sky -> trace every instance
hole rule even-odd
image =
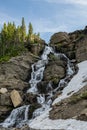
[[[0,0],[0,30],[2,27],[4,22],[13,22],[13,21],[17,24],[15,25],[20,25],[22,17],[24,16],[27,27],[28,27],[29,22],[31,22],[33,26],[34,30],[36,33],[40,32],[41,37],[47,41],[48,43],[50,39],[50,36],[57,32],[62,31],[70,32],[74,31],[78,29],[84,29],[87,24],[87,0]]]

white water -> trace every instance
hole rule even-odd
[[[33,92],[31,93],[36,94],[34,93],[38,94],[37,100],[39,104],[41,104],[42,107],[35,110],[33,114],[33,118],[34,118],[40,115],[50,108],[50,106],[52,103],[52,101],[53,93],[57,93],[56,92],[59,88],[63,86],[64,87],[66,86],[68,82],[67,79],[74,74],[74,70],[73,65],[71,65],[70,61],[64,54],[60,53],[58,54],[53,51],[51,47],[46,47],[42,56],[41,55],[42,60],[39,61],[33,65],[31,76],[31,79],[29,83],[31,84],[31,88],[27,91],[29,92]],[[50,82],[47,86],[48,91],[49,89],[48,93],[48,97],[46,98],[45,99],[45,94],[39,94],[38,91],[37,87],[37,83],[41,82],[41,81],[43,78],[43,74],[45,67],[45,66],[48,62],[48,55],[51,51],[55,56],[60,57],[61,60],[63,58],[65,61],[66,59],[67,65],[66,77],[64,79],[60,80],[60,81],[57,88],[53,90],[51,83]],[[39,80],[35,80],[37,79],[37,75],[41,75],[40,79]],[[34,74],[35,74],[33,79],[32,76],[33,78],[33,73]],[[33,87],[32,84],[32,83],[34,83]],[[36,69],[36,70],[34,69],[35,67]]]
[[[31,88],[27,91],[27,93],[31,93],[36,94],[38,93],[37,86],[38,83],[42,81],[43,77],[43,73],[45,68],[45,66],[48,62],[48,55],[52,52],[53,52],[51,47],[47,46],[46,46],[44,51],[41,57],[41,60],[40,60],[36,63],[32,65],[32,71],[31,76],[31,80],[29,81],[30,85]]]
[[[0,126],[2,125],[4,127],[9,128],[7,127],[12,127],[16,125],[16,127],[19,126],[17,127],[21,126],[20,127],[28,121],[28,115],[29,109],[29,105],[25,105],[25,106],[20,107],[13,110],[10,115],[4,122],[5,123],[1,123]]]
[[[40,60],[32,65],[32,67],[31,80],[29,81],[30,85],[30,89],[26,92],[29,93],[37,94],[37,100],[40,105],[41,103],[41,108],[39,108],[34,111],[32,119],[42,114],[47,110],[49,109],[51,104],[52,104],[52,100],[51,98],[53,97],[53,93],[57,91],[61,86],[66,86],[68,82],[67,81],[68,77],[69,79],[72,74],[73,76],[74,70],[73,72],[73,67],[70,62],[68,58],[63,54],[59,53],[60,54],[54,53],[54,52],[52,48],[48,46],[46,46],[44,51],[41,57],[41,60]],[[37,84],[42,81],[43,77],[43,73],[45,68],[45,66],[48,62],[48,56],[51,52],[52,53],[56,56],[61,58],[62,57],[66,60],[67,64],[67,70],[66,77],[64,79],[60,80],[58,87],[54,90],[53,89],[51,84],[50,82],[47,86],[48,91],[49,90],[47,95],[48,95],[49,96],[45,97],[46,95],[44,94],[40,94],[37,88]],[[23,106],[13,110],[10,115],[4,122],[4,123],[0,124],[4,127],[11,127],[13,126],[20,127],[28,122],[28,116],[29,110],[29,106]]]

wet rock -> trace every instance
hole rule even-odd
[[[83,110],[80,115],[76,117],[76,119],[84,121],[87,121],[87,108]]]
[[[3,122],[4,121],[6,117],[8,117],[10,113],[13,108],[14,107],[8,106],[1,106],[0,104],[0,122]]]
[[[37,95],[30,93],[26,93],[24,97],[24,102],[27,104],[32,104],[37,103]]]
[[[47,86],[48,82],[44,81],[43,81],[39,83],[38,82],[37,86],[39,93],[45,93],[46,95],[47,91]]]
[[[41,107],[41,105],[37,103],[35,103],[31,105],[29,109],[29,119],[31,119],[33,115],[33,112],[37,109]]]
[[[11,99],[14,106],[15,107],[19,106],[22,102],[22,99],[18,91],[14,90],[11,92]]]
[[[30,130],[29,126],[26,125],[21,128],[0,128],[0,130]]]
[[[55,60],[57,61],[50,61],[47,66],[44,72],[44,76],[43,80],[49,82],[51,81],[54,85],[57,85],[60,79],[64,77],[65,75],[65,70],[63,66],[64,66],[64,62],[62,61]]]

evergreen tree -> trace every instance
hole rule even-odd
[[[21,32],[21,38],[22,42],[24,42],[26,38],[26,27],[24,17],[22,19]]]
[[[4,56],[5,54],[7,43],[7,27],[6,23],[4,23],[1,33],[1,44],[0,42],[1,46],[0,44],[1,50],[1,56]]]
[[[33,39],[33,27],[31,23],[29,23],[28,29],[27,42],[33,43],[31,42],[35,41]]]
[[[37,34],[38,38],[40,38],[40,33]]]
[[[28,35],[30,35],[30,37],[33,33],[33,27],[30,21],[29,26]]]

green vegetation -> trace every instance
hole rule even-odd
[[[76,38],[76,42],[84,38],[85,35],[81,33],[79,34],[78,34]]]
[[[58,59],[58,57],[53,54],[49,54],[49,59],[53,61],[59,60]]]
[[[14,22],[12,23],[8,22],[7,25],[5,22],[1,30],[0,35],[0,62],[4,61],[8,61],[9,59],[10,58],[17,55],[20,55],[22,52],[28,50],[24,47],[27,45],[33,44],[36,43],[40,43],[38,42],[42,39],[40,39],[40,35],[33,33],[33,27],[31,23],[29,23],[29,30],[27,35],[26,31],[26,27],[24,18],[22,18],[22,20],[21,25],[16,27],[15,23]]]
[[[70,99],[69,103],[72,104],[76,104],[79,100],[80,102],[81,98],[80,95],[73,95]]]
[[[75,94],[72,96],[71,97],[69,102],[70,104],[74,104],[78,102],[79,101],[84,100],[82,99],[87,100],[87,91],[84,91],[86,92],[82,92],[81,94]]]
[[[87,91],[85,91],[85,92],[81,94],[81,98],[83,99],[87,99]]]

